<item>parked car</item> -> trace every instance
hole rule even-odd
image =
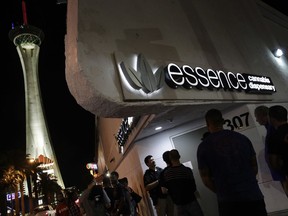
[[[35,213],[32,215],[37,216],[55,216],[56,214],[56,210],[54,209],[53,208],[51,205],[41,205],[35,208],[34,209],[33,213]]]

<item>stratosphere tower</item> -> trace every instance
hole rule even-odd
[[[54,175],[57,179],[57,183],[63,188],[65,188],[56,157],[50,138],[43,107],[40,88],[38,70],[38,61],[41,43],[44,38],[44,34],[41,29],[28,24],[27,20],[25,0],[22,0],[23,24],[15,27],[13,26],[9,33],[9,37],[16,47],[21,63],[24,77],[25,97],[25,109],[26,131],[26,155],[42,163],[41,166],[46,173]]]

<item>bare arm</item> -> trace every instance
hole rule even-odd
[[[152,189],[153,189],[159,185],[159,181],[157,180],[151,183],[146,185],[145,187],[146,191],[148,191]]]
[[[199,171],[202,181],[206,187],[210,189],[212,192],[216,193],[216,191],[215,187],[214,182],[210,173],[209,169],[199,169]]]

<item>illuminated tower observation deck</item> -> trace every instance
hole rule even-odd
[[[56,158],[53,148],[51,144],[43,108],[38,75],[38,60],[40,49],[40,45],[44,38],[44,34],[40,29],[26,24],[16,27],[9,32],[9,38],[16,46],[18,54],[20,58],[24,76],[25,92],[26,128],[26,154],[29,154],[33,158],[38,159],[40,155],[44,161],[43,165],[49,174],[54,174],[57,178],[59,185],[64,188],[64,184],[62,178]]]

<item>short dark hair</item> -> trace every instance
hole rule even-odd
[[[287,121],[287,109],[284,107],[280,105],[274,105],[269,108],[269,117],[276,119],[278,121]]]
[[[162,155],[162,157],[165,163],[166,162],[167,164],[171,164],[171,163],[169,155],[170,151],[165,151]]]
[[[214,125],[218,126],[223,125],[224,121],[224,119],[223,119],[221,111],[217,109],[211,109],[207,111],[205,116],[206,122],[212,123]]]
[[[179,160],[180,159],[180,155],[177,149],[173,149],[169,152],[169,156],[170,160]]]
[[[144,161],[146,165],[147,165],[149,161],[153,156],[151,155],[149,155],[145,157]]]
[[[116,176],[118,180],[119,177],[119,173],[116,171],[112,171],[110,175]]]
[[[254,111],[254,114],[258,114],[262,116],[267,116],[269,112],[269,108],[267,106],[261,105],[257,107],[256,107]]]

